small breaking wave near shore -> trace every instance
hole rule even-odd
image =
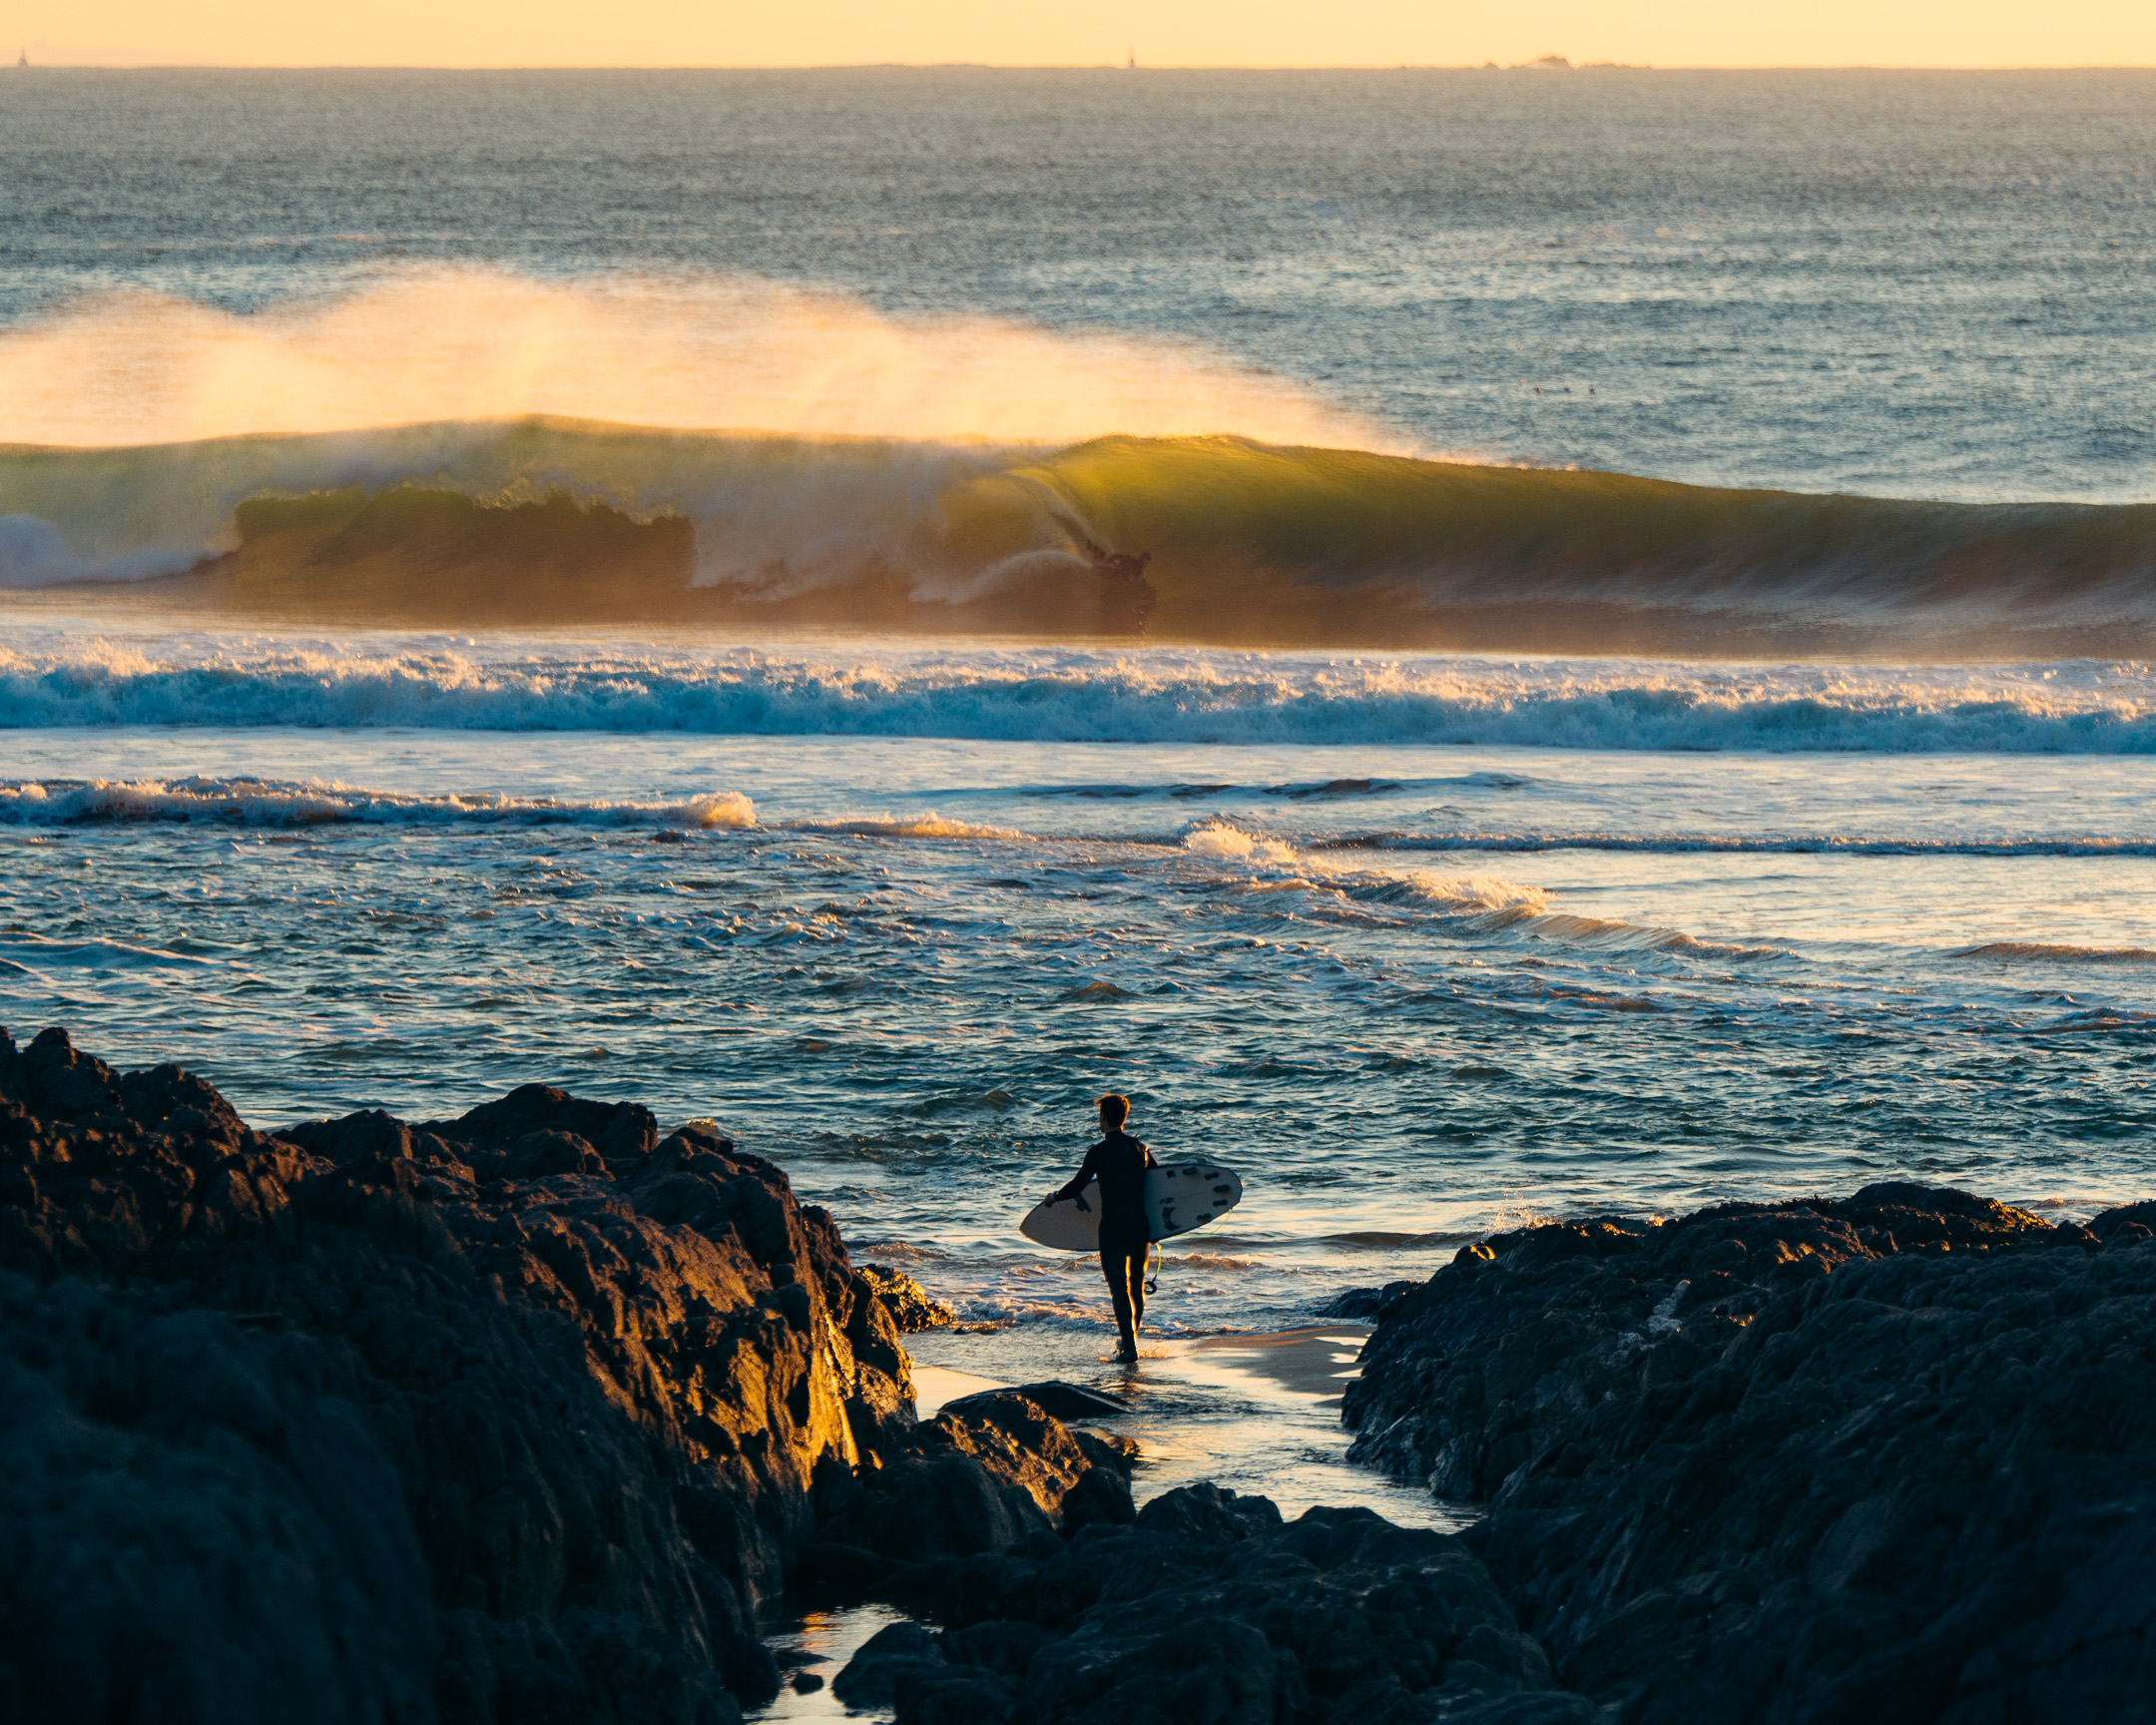
[[[1849,666],[1716,667],[1664,663],[1145,650],[909,648],[890,643],[706,650],[670,642],[445,641],[442,637],[156,634],[22,626],[0,634],[0,726],[23,729],[123,726],[415,728],[432,731],[880,737],[1085,743],[1467,745],[1600,750],[2142,755],[2156,751],[2156,672],[2141,663],[2097,661],[1939,669]],[[1333,799],[1380,788],[1348,782],[1282,788],[1283,797]]]
[[[137,822],[178,823],[210,822],[247,827],[297,829],[336,824],[395,825],[570,825],[738,830],[758,825],[752,800],[736,792],[717,792],[676,802],[596,801],[489,794],[430,795],[368,790],[330,783],[198,776],[180,780],[0,782],[0,825],[56,827]]]

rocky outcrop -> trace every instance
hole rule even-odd
[[[912,1277],[892,1267],[865,1262],[859,1268],[900,1333],[909,1334],[948,1326],[955,1322],[956,1314],[950,1306],[930,1298]]]
[[[1038,1453],[990,1423],[915,1432],[906,1358],[875,1288],[853,1269],[828,1215],[795,1201],[784,1173],[696,1121],[662,1137],[650,1112],[530,1085],[452,1121],[412,1124],[371,1112],[266,1135],[249,1128],[211,1086],[175,1067],[120,1075],[50,1030],[22,1049],[0,1034],[0,1713],[40,1719],[728,1721],[778,1686],[755,1619],[832,1514],[873,1546],[883,1477],[933,1470],[941,1494],[1019,1491],[1037,1520],[983,1538],[1061,1525],[1071,1490],[1100,1467],[1059,1425],[1037,1429]],[[904,1557],[934,1545],[915,1525],[882,1542]]]
[[[884,1446],[878,1466],[846,1480],[829,1479],[820,1497],[818,1543],[805,1551],[794,1583],[804,1603],[829,1603],[867,1597],[909,1562],[997,1551],[1044,1537],[1051,1545],[1089,1526],[1127,1524],[1136,1517],[1129,1482],[1138,1447],[1130,1440],[1067,1427],[1021,1391],[976,1395],[903,1433]],[[1069,1392],[1073,1402],[1107,1403],[1068,1386],[1048,1385],[1037,1389]]]
[[[1580,1725],[1594,1714],[1586,1701],[1556,1691],[1542,1650],[1517,1628],[1484,1570],[1456,1538],[1398,1527],[1363,1509],[1315,1509],[1285,1526],[1273,1503],[1206,1485],[1173,1490],[1149,1503],[1130,1526],[1089,1526],[1065,1543],[1046,1538],[1005,1554],[919,1564],[893,1574],[884,1591],[942,1618],[941,1633],[915,1622],[890,1625],[865,1644],[831,1686],[850,1707],[895,1706],[897,1725],[1390,1725],[1466,1720],[1475,1725]]]
[[[1315,1315],[1321,1318],[1361,1321],[1373,1320],[1389,1305],[1416,1286],[1412,1281],[1401,1280],[1385,1284],[1380,1287],[1360,1287],[1346,1289],[1318,1309]]]
[[[943,1411],[956,1414],[985,1413],[999,1406],[1003,1397],[1018,1396],[1040,1411],[1061,1421],[1111,1419],[1131,1414],[1133,1405],[1122,1397],[1056,1380],[1048,1380],[978,1393],[946,1403]]]
[[[1470,1536],[1524,1627],[1543,1639],[1564,1682],[1617,1709],[1624,1721],[2023,1721],[2149,1718],[2156,1691],[2156,1249],[2145,1204],[2071,1228],[1950,1190],[1884,1183],[1840,1201],[1722,1206],[1660,1226],[1617,1216],[1493,1236],[1384,1309],[1345,1405],[1357,1455],[1455,1497],[1487,1499],[1489,1516]]]

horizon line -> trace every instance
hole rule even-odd
[[[1182,73],[1514,72],[1556,77],[1564,72],[1791,73],[1877,73],[1979,74],[2125,72],[2156,72],[2156,63],[2075,62],[2050,64],[1962,65],[1855,61],[1832,63],[1696,64],[1601,61],[1552,66],[1545,63],[1348,62],[1325,64],[1127,63],[1108,60],[1082,62],[908,61],[710,63],[522,63],[446,64],[341,61],[251,63],[204,60],[62,59],[0,67],[0,79],[9,71],[129,71],[532,73],[567,72],[673,73],[917,71]]]

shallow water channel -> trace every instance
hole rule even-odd
[[[1347,1461],[1349,1434],[1339,1425],[1340,1399],[1354,1374],[1367,1326],[1342,1322],[1261,1335],[1241,1334],[1151,1342],[1136,1366],[1120,1366],[1101,1352],[1101,1335],[1026,1326],[1014,1331],[944,1330],[906,1338],[915,1363],[916,1406],[925,1419],[956,1398],[1000,1385],[1057,1378],[1128,1402],[1130,1414],[1086,1424],[1133,1438],[1142,1446],[1132,1488],[1140,1505],[1163,1492],[1201,1479],[1272,1498],[1290,1519],[1317,1504],[1366,1506],[1401,1524],[1457,1530],[1476,1513]],[[824,1686],[805,1695],[788,1689],[753,1718],[770,1721],[889,1717],[889,1709],[848,1710],[829,1690],[829,1681],[870,1635],[906,1614],[889,1605],[867,1604],[809,1615],[775,1626],[767,1639],[790,1677],[796,1668],[824,1678]]]

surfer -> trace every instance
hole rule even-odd
[[[1150,551],[1134,554],[1109,552],[1088,538],[1084,542],[1094,573],[1135,584],[1144,582],[1152,557]]]
[[[1080,536],[1092,572],[1112,584],[1103,594],[1103,632],[1143,634],[1159,598],[1146,572],[1152,560],[1152,553],[1110,552],[1087,537]]]
[[[1107,1094],[1096,1101],[1102,1137],[1088,1149],[1076,1177],[1047,1198],[1052,1203],[1075,1198],[1096,1179],[1100,1188],[1099,1258],[1109,1289],[1120,1336],[1119,1360],[1128,1363],[1138,1360],[1136,1336],[1144,1316],[1144,1274],[1151,1241],[1145,1202],[1146,1174],[1157,1163],[1146,1145],[1123,1130],[1131,1106],[1123,1094]]]

